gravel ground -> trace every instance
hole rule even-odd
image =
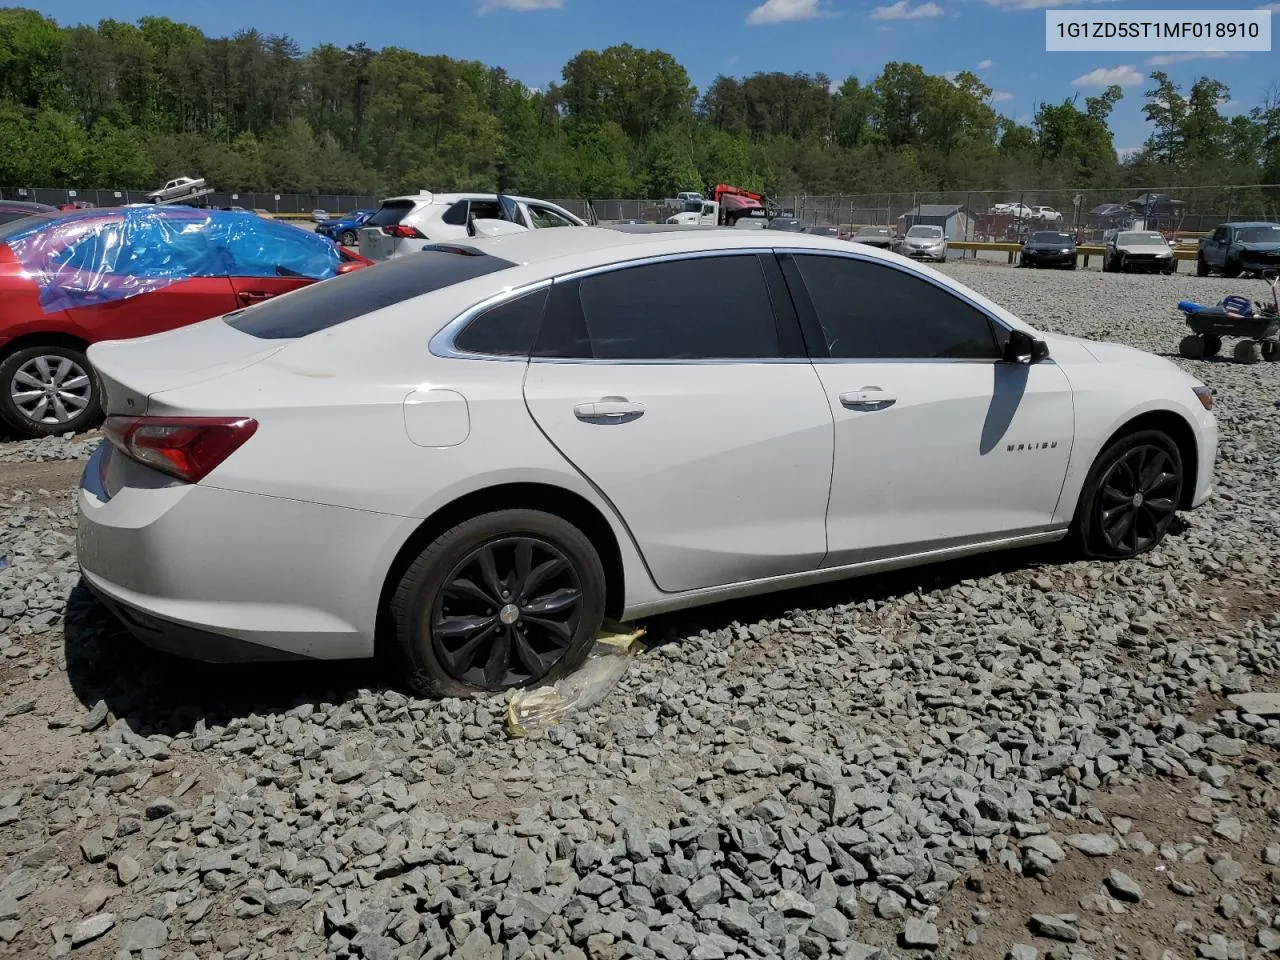
[[[1218,391],[1222,440],[1216,499],[1190,515],[1155,554],[1120,564],[1066,562],[1051,551],[998,556],[726,605],[648,623],[650,648],[605,701],[534,740],[506,735],[503,702],[418,701],[384,685],[373,667],[219,669],[165,659],[133,645],[76,583],[71,490],[94,438],[7,443],[0,454],[0,803],[0,956],[191,958],[349,957],[388,958],[854,957],[1255,958],[1280,951],[1279,619],[1271,583],[1280,550],[1278,365],[1189,364]],[[945,269],[1048,330],[1109,338],[1172,354],[1183,331],[1171,307],[1182,296],[1210,300],[1260,283],[1030,271],[960,263]]]

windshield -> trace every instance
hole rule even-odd
[[[1118,235],[1116,243],[1123,244],[1139,245],[1146,244],[1167,244],[1162,235],[1157,232],[1126,232]]]
[[[803,224],[797,219],[777,218],[768,223],[768,229],[798,232],[803,228]]]
[[[915,238],[940,238],[944,235],[940,227],[932,225],[918,225],[910,228],[906,235]]]
[[[1070,243],[1072,238],[1067,234],[1056,232],[1038,232],[1032,236],[1032,242],[1044,244],[1065,243]]]
[[[818,225],[811,228],[810,232],[814,234],[832,236],[838,235],[839,231],[837,227],[833,225]]]
[[[1238,229],[1237,236],[1239,241],[1248,243],[1269,242],[1280,242],[1280,225],[1262,225],[1260,226],[1249,227]]]

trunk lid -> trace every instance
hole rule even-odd
[[[126,340],[104,341],[89,346],[88,355],[101,383],[104,410],[107,415],[141,416],[147,413],[150,398],[160,392],[216,378],[264,360],[289,344],[290,340],[265,340],[242,333],[218,318],[212,319],[154,336]]]

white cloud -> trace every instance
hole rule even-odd
[[[824,15],[819,8],[819,0],[765,0],[762,4],[751,11],[747,18],[747,23],[755,25],[780,22],[809,20]]]
[[[481,0],[479,12],[483,14],[496,10],[507,10],[519,12],[553,9],[562,9],[564,5],[564,0]]]
[[[1258,7],[1257,9],[1268,11],[1275,13],[1280,13],[1280,3],[1269,3]]]
[[[1015,122],[1022,125],[1026,125],[1030,123],[1032,119],[1031,115],[1027,114],[1023,114],[1015,117]]]
[[[943,77],[947,80],[954,83],[957,78],[959,74],[959,71],[953,71],[944,72]]]
[[[1141,151],[1142,147],[1117,147],[1116,151],[1118,158],[1122,161],[1127,160]]]
[[[991,97],[992,103],[1008,102],[1015,99],[1015,94],[1009,92],[997,91],[992,93]]]
[[[1217,51],[1190,51],[1186,52],[1159,54],[1148,58],[1145,62],[1147,66],[1163,66],[1186,62],[1203,60],[1239,59],[1245,56],[1240,52]]]
[[[1103,3],[1116,2],[1116,0],[985,0],[989,5],[1000,8],[1015,10],[1030,10],[1079,5],[1086,3]]]
[[[990,69],[994,64],[993,60],[989,59],[983,59],[977,64],[977,68],[980,70]]]
[[[1144,76],[1132,65],[1124,65],[1113,68],[1098,68],[1073,80],[1072,85],[1083,87],[1104,87],[1114,84],[1122,86],[1135,86],[1144,83]]]
[[[934,18],[943,15],[943,10],[938,4],[931,2],[926,2],[911,6],[909,0],[897,0],[891,4],[874,8],[870,15],[872,20],[908,20]]]

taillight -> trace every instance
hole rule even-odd
[[[401,224],[396,224],[392,225],[387,225],[382,227],[383,232],[390,236],[405,239],[427,239],[427,237],[413,226]]]
[[[197,483],[223,462],[255,433],[258,426],[256,419],[241,417],[219,418],[193,417],[127,417],[113,416],[107,418],[103,426],[104,434],[117,450],[135,460],[156,470],[190,483]]]

